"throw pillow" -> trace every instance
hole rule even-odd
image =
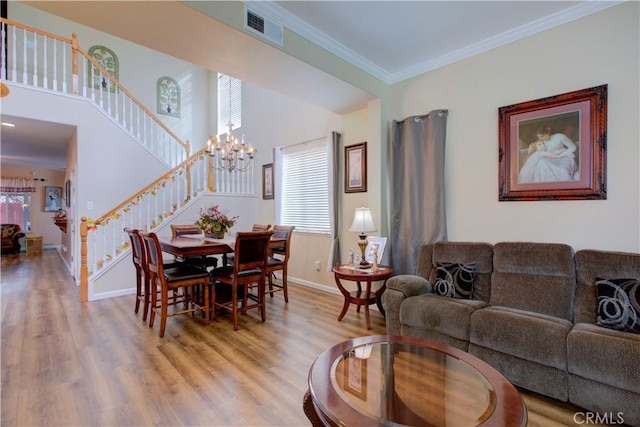
[[[597,319],[596,323],[601,326],[609,328],[633,333],[640,334],[640,280],[636,279],[608,279],[596,278],[598,301]]]
[[[436,278],[433,290],[435,294],[453,298],[466,299],[472,299],[473,295],[473,284],[475,275],[476,263],[463,264],[457,263],[436,263]]]

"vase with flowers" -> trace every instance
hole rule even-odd
[[[205,209],[201,207],[199,220],[194,224],[204,231],[206,237],[223,238],[225,233],[232,227],[234,226],[238,218],[237,216],[230,217],[222,213],[218,205],[214,205]]]

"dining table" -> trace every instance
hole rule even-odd
[[[224,264],[226,265],[226,254],[233,253],[235,245],[235,239],[231,237],[222,239],[209,238],[201,235],[183,235],[175,238],[165,237],[158,237],[162,251],[175,256],[183,258],[192,257],[214,255],[222,255]],[[271,249],[279,248],[285,246],[286,242],[286,238],[275,237],[271,236],[269,247]]]

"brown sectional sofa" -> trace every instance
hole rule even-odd
[[[383,295],[388,334],[412,335],[430,339],[462,349],[490,363],[517,386],[564,401],[569,401],[592,412],[615,419],[623,418],[627,425],[640,425],[640,334],[605,328],[596,324],[597,304],[596,278],[623,278],[640,279],[640,254],[591,250],[574,251],[570,246],[554,243],[504,242],[494,244],[469,242],[439,242],[421,247],[417,275],[397,275],[387,281],[387,290]],[[437,280],[437,267],[447,263],[474,264],[473,299],[461,299],[437,295],[432,292]]]

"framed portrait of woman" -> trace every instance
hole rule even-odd
[[[595,87],[534,100],[499,108],[499,201],[564,200],[606,199],[606,161],[607,85]]]

